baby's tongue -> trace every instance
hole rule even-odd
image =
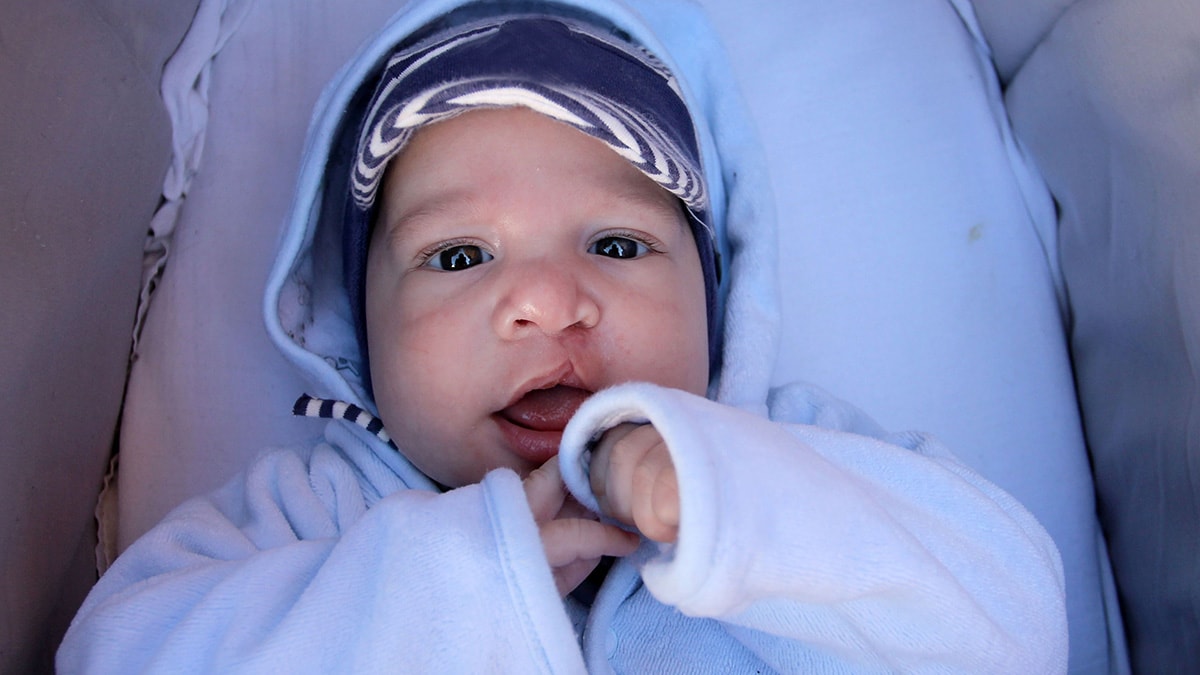
[[[539,431],[561,431],[576,411],[591,394],[586,390],[561,385],[550,388],[531,391],[501,413],[509,420],[520,426]]]

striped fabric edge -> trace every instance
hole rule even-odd
[[[292,413],[296,416],[303,417],[345,420],[365,429],[393,449],[398,449],[383,426],[382,420],[356,405],[341,401],[317,398],[307,394],[302,394],[293,405]]]

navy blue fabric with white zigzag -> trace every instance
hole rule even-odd
[[[546,18],[507,19],[431,40],[398,53],[389,62],[366,117],[356,157],[352,187],[356,204],[367,210],[372,204],[385,166],[417,128],[473,108],[523,106],[569,124],[601,140],[679,198],[698,216],[706,207],[699,156],[689,115],[668,72],[644,50],[608,38],[581,24]]]

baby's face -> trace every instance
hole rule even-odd
[[[491,468],[510,467],[524,476],[556,453],[564,424],[591,392],[626,381],[647,381],[704,395],[708,380],[707,314],[701,266],[691,229],[676,199],[595,138],[523,108],[473,111],[420,130],[391,165],[382,189],[380,213],[368,254],[366,314],[372,380],[381,417],[404,454],[434,480],[451,487],[479,481]]]

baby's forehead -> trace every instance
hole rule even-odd
[[[417,222],[486,216],[496,198],[527,194],[532,198],[556,203],[565,200],[580,202],[580,206],[650,218],[658,217],[679,218],[683,213],[683,202],[644,174],[612,148],[573,127],[522,107],[471,111],[419,130],[388,168],[379,200],[389,219]]]

